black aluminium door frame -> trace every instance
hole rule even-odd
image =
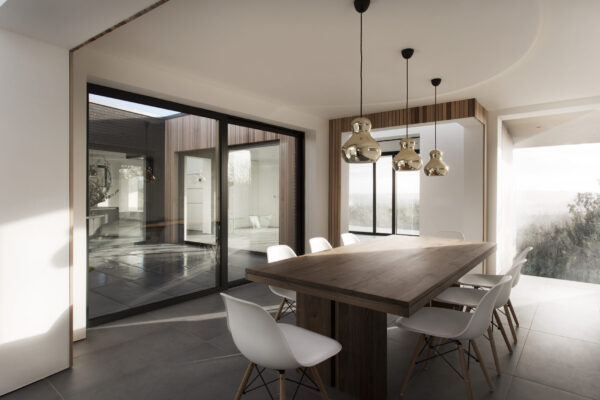
[[[228,248],[228,231],[227,227],[228,209],[228,188],[227,175],[229,146],[228,145],[228,125],[236,125],[294,137],[296,141],[295,151],[296,167],[296,251],[299,255],[304,254],[305,226],[305,132],[270,124],[207,109],[197,107],[92,83],[87,83],[87,90],[88,97],[86,105],[87,110],[89,102],[89,94],[94,94],[142,104],[208,118],[218,120],[219,144],[218,152],[220,165],[219,172],[219,189],[220,193],[219,210],[220,215],[217,234],[220,244],[219,274],[215,288],[173,298],[132,309],[119,313],[112,320],[198,297],[226,289],[248,281],[243,280],[228,282],[227,252]],[[89,108],[86,113],[87,124],[86,143],[86,163],[87,161],[87,140],[89,133]],[[104,320],[97,323],[109,322]]]
[[[221,185],[225,190],[221,192],[221,217],[222,221],[228,221],[228,188],[227,173],[229,150],[230,148],[234,150],[244,147],[251,147],[255,144],[250,144],[229,146],[227,138],[227,129],[229,125],[243,126],[248,128],[262,130],[293,137],[296,139],[295,153],[296,165],[295,171],[296,187],[296,245],[295,252],[299,255],[303,255],[305,251],[305,174],[304,170],[305,162],[304,132],[296,131],[259,122],[230,116],[223,123],[219,125],[221,156],[221,167],[225,174],[221,174]],[[225,260],[224,265],[227,265],[228,253],[228,223],[222,224],[221,228],[226,234],[221,238],[223,239],[220,251],[221,256],[221,260]],[[248,282],[244,279],[227,282],[228,278],[228,268],[221,268],[221,282],[228,287],[235,286]],[[256,143],[257,147],[261,143]],[[271,141],[266,142],[268,145]]]

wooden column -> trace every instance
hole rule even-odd
[[[334,312],[334,302],[314,296],[306,295],[307,294],[297,293],[296,306],[296,325],[329,337],[334,337],[334,326],[333,322]],[[331,359],[317,366],[319,374],[325,383],[332,386],[334,385],[334,359]]]
[[[327,361],[318,366],[319,373],[327,384],[338,387],[341,391],[350,394],[353,398],[373,400],[387,399],[387,318],[385,313],[343,303],[336,302],[309,295],[297,293],[297,325],[313,331],[337,339],[342,345],[342,351],[333,359]]]
[[[342,350],[336,358],[336,386],[342,391],[349,394],[358,399],[378,400],[387,398],[387,314],[382,312],[342,303],[335,303],[335,337],[342,345]]]

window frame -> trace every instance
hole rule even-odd
[[[397,233],[396,220],[396,175],[397,171],[392,168],[392,199],[391,197],[392,205],[392,216],[391,214],[392,222],[391,226],[392,228],[392,233],[377,232],[377,212],[376,208],[377,202],[377,162],[371,164],[372,166],[372,186],[373,184],[372,193],[373,193],[372,200],[372,210],[373,214],[372,219],[372,229],[370,232],[362,231],[347,230],[351,233],[359,235],[382,236],[396,235],[409,236],[420,236],[420,233],[418,234]],[[381,157],[389,156],[393,156],[398,153],[394,151],[390,151],[381,153]]]

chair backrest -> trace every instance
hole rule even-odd
[[[332,247],[330,243],[325,238],[321,237],[310,238],[309,242],[311,250],[311,253],[315,253],[327,250],[332,249]]]
[[[526,259],[527,256],[530,251],[534,248],[530,246],[523,249],[518,255],[517,254],[513,260],[513,264],[514,264],[522,260]]]
[[[510,287],[512,279],[511,275],[505,275],[498,284],[491,288],[483,297],[473,313],[469,322],[463,332],[456,336],[455,339],[473,339],[482,335],[489,325],[498,295],[506,290],[506,286]]]
[[[519,281],[520,277],[521,270],[525,263],[526,263],[527,259],[523,259],[518,262],[513,263],[513,264],[506,274],[512,276],[512,282],[511,287],[515,287]]]
[[[286,245],[276,245],[267,247],[267,259],[269,263],[278,261],[295,257],[297,256],[293,249]]]
[[[361,242],[360,241],[360,240],[355,234],[347,232],[348,233],[342,233],[341,238],[342,240],[342,244],[345,246],[357,243]]]
[[[256,304],[221,293],[226,306],[228,327],[237,348],[247,359],[261,366],[278,370],[293,369],[299,366],[283,334],[277,324],[269,313]]]
[[[452,239],[456,239],[465,240],[464,234],[463,233],[458,231],[442,230],[435,233],[434,237],[448,238]]]

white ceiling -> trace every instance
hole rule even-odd
[[[364,17],[364,91],[366,112],[404,107],[404,63],[399,51],[408,45],[417,49],[410,63],[410,101],[413,105],[431,103],[433,91],[428,79],[438,76],[444,78],[438,92],[441,101],[475,97],[489,110],[596,96],[600,95],[600,80],[596,79],[600,62],[597,40],[600,35],[600,1],[584,0],[373,0]],[[359,18],[350,0],[252,0],[172,0],[88,46],[93,49],[154,64],[164,69],[194,75],[201,79],[305,110],[329,118],[357,113],[359,98]],[[153,2],[140,0],[118,1],[54,0],[47,11],[32,7],[51,1],[9,0],[0,10],[0,25],[62,45],[82,43],[85,28],[96,33]],[[22,17],[13,21],[13,13]]]
[[[600,110],[585,110],[558,114],[517,119],[504,121],[507,129],[512,136],[515,147],[526,147],[549,146],[572,144],[595,143],[600,142]]]
[[[143,9],[156,2],[156,0],[8,0],[0,9],[0,27],[18,33],[67,49],[72,48]]]

